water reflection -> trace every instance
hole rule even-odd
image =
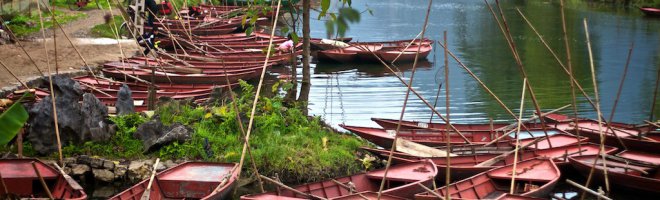
[[[644,17],[635,9],[616,9],[605,4],[594,4],[571,0],[566,7],[567,24],[571,46],[572,62],[576,77],[588,94],[593,98],[593,91],[582,23],[583,17],[589,20],[603,115],[610,115],[630,42],[635,42],[635,49],[619,104],[613,120],[638,123],[649,117],[656,69],[658,65],[658,32],[660,20]],[[444,30],[448,31],[450,48],[513,112],[517,114],[522,83],[520,72],[504,39],[483,1],[479,0],[435,1],[431,13],[427,35],[430,39],[438,40]],[[318,64],[313,72],[310,100],[310,113],[321,116],[334,126],[341,123],[348,123],[353,125],[376,126],[369,117],[398,118],[405,98],[405,87],[386,69],[379,65],[351,64]],[[536,36],[514,9],[519,7],[562,60],[566,57],[564,47],[558,1],[506,1],[501,5],[541,108],[550,110],[571,103],[571,93],[567,76]],[[357,41],[375,41],[409,39],[418,34],[423,22],[427,1],[413,3],[395,0],[365,0],[352,3],[357,10],[373,9],[373,16],[364,13],[360,23],[351,25],[346,35]],[[452,60],[449,67],[451,121],[461,122],[486,123],[490,117],[497,121],[509,121],[514,118],[503,109],[463,70]],[[429,62],[423,62],[415,76],[413,86],[425,99],[434,104],[439,84],[444,81],[443,68],[443,52],[437,46],[429,57]],[[431,112],[422,101],[411,95],[404,118],[414,120],[428,120]],[[595,117],[595,112],[579,91],[577,99],[580,115],[586,117]],[[325,37],[323,21],[312,21],[312,37]],[[438,112],[445,113],[444,90],[447,86],[442,86],[437,106]],[[410,75],[411,66],[400,66],[407,82]],[[533,107],[529,98],[525,103],[525,113],[531,114]],[[660,109],[656,109],[655,114],[660,115]],[[573,112],[568,108],[564,113]]]

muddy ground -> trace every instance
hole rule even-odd
[[[53,60],[55,51],[53,47],[52,30],[46,30],[46,44],[48,51],[45,50],[41,32],[35,33],[24,38],[20,41],[24,48],[35,61],[39,69],[37,69],[29,58],[17,44],[4,45],[0,45],[0,59],[17,77],[23,81],[41,76],[40,70],[43,74],[47,74],[48,70],[47,57],[49,58],[52,74],[56,72],[55,68],[57,63],[57,69],[60,73],[64,72],[79,71],[84,69],[84,62],[60,30],[56,28],[57,58],[57,62]],[[83,11],[76,11],[86,13],[87,17],[69,23],[63,26],[64,31],[68,34],[77,49],[88,64],[95,67],[107,61],[118,60],[121,56],[120,50],[116,40],[104,39],[95,39],[90,37],[90,29],[97,24],[105,23],[103,17],[108,10],[90,9]],[[0,88],[11,87],[20,83],[4,69],[0,69]],[[120,42],[126,56],[134,55],[138,47],[132,40],[123,40]],[[65,9],[62,11],[73,12]],[[119,11],[113,11],[115,14]]]

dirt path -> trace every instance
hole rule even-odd
[[[108,10],[90,9],[85,11],[80,11],[86,13],[88,17],[63,25],[63,28],[72,40],[75,46],[89,65],[96,66],[107,61],[118,60],[121,56],[120,50],[116,40],[104,39],[90,39],[90,29],[97,24],[105,23],[103,17]],[[10,69],[15,74],[24,81],[41,75],[19,46],[14,44],[10,45],[0,45],[0,58]],[[54,53],[52,35],[52,30],[46,30],[46,44],[48,47],[48,53],[44,49],[44,44],[41,32],[32,34],[25,40],[21,42],[32,58],[34,58],[39,68],[43,73],[47,73],[48,69],[46,56],[50,57],[50,62],[51,70],[55,73]],[[56,30],[57,52],[57,64],[60,72],[83,70],[83,62],[74,49],[59,29]],[[4,69],[0,69],[0,88],[16,85],[19,83],[8,73]],[[120,43],[126,56],[134,55],[138,47],[135,43],[129,40],[125,40]]]

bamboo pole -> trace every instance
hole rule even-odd
[[[615,113],[617,106],[623,87],[626,77],[629,65],[633,50],[634,46],[634,42],[632,42],[630,47],[628,53],[625,66],[624,67],[622,77],[618,88],[617,91],[616,97],[613,104],[612,110],[610,114],[609,119],[605,122],[609,123],[612,123],[613,117]],[[615,136],[614,130],[612,130]],[[580,128],[576,129],[579,130],[579,129]]]
[[[384,66],[405,86],[409,90],[414,94],[429,108],[441,119],[447,124],[447,120],[436,110],[434,106],[433,106],[421,95],[413,88],[401,78],[401,75],[386,63],[372,51],[371,50],[367,48],[366,51],[368,51]],[[450,127],[468,144],[472,144],[458,129],[453,126],[454,125],[449,124]]]
[[[327,198],[320,197],[309,193],[305,193],[293,188],[286,185],[278,181],[272,179],[265,176],[261,175],[261,178],[270,182],[277,185],[278,186],[293,192],[299,195],[300,195],[313,199],[325,199]],[[282,0],[278,0],[278,2],[280,1]]]
[[[236,115],[236,119],[240,129],[242,138],[246,134],[245,129],[243,125],[242,120],[240,116],[240,112],[238,108],[237,103],[232,90],[231,83],[228,77],[227,69],[225,67],[224,71],[228,90],[229,88],[230,99],[232,102],[232,106],[235,111]],[[265,192],[263,185],[263,180],[262,182],[261,177],[253,157],[251,150],[251,148],[249,148],[249,144],[245,141],[242,142],[245,142],[248,146],[248,147],[247,151],[251,161],[252,166],[258,181],[260,190],[262,193]]]
[[[420,183],[417,183],[418,187],[419,186],[431,194],[437,197],[442,200],[446,200],[442,196],[437,193],[424,185]],[[447,192],[447,197],[446,199],[450,199],[450,196]],[[445,187],[449,188],[448,185]]]
[[[592,190],[587,187],[581,185],[569,179],[567,179],[566,182],[573,186],[577,187],[577,188],[596,196],[600,199],[608,200],[612,200],[612,199],[600,193],[596,192]]]
[[[509,45],[508,45],[518,66],[520,72],[522,77],[527,81],[527,88],[536,112],[540,114],[541,110],[537,100],[532,86],[529,80],[523,64],[516,48],[515,42],[514,42],[511,34],[505,17],[501,7],[499,3],[499,0],[495,0],[497,6],[500,13],[500,16],[502,20],[502,24],[495,15],[495,13],[488,2],[484,0],[494,17],[494,19],[500,28],[501,31]],[[539,118],[541,125],[543,131],[546,137],[548,137],[547,129],[545,121],[543,118]],[[547,140],[549,147],[552,148],[552,144],[551,140]]]
[[[598,130],[600,137],[600,143],[599,154],[602,156],[603,172],[605,182],[606,190],[608,193],[610,190],[607,172],[607,162],[604,148],[605,136],[604,136],[601,124],[601,114],[600,107],[599,96],[596,78],[593,57],[593,53],[591,47],[591,42],[590,40],[588,26],[586,18],[584,18],[583,21],[584,26],[588,52],[589,56],[592,81],[594,88],[594,92],[596,103],[596,110],[598,114],[597,118],[599,125]],[[590,171],[589,175],[585,184],[585,187],[589,187],[589,185],[592,179],[593,174],[594,174],[597,162],[598,159],[594,159],[594,161]],[[581,199],[584,199],[584,191],[581,196]]]
[[[49,188],[35,163],[35,161],[32,161],[31,164],[35,173],[37,176],[44,190],[49,198],[50,199],[54,199],[54,198]]]
[[[61,143],[59,127],[57,112],[56,102],[56,98],[53,85],[52,75],[49,58],[46,55],[48,72],[49,85],[51,100],[51,104],[53,108],[52,115],[53,115],[55,131],[57,142],[58,149],[59,159],[60,164],[63,164],[63,159],[62,154]],[[43,28],[43,23],[44,25],[43,18],[40,11],[39,13],[38,11],[41,25],[42,25],[42,34],[45,48],[46,48],[45,39],[45,31]],[[39,8],[37,9],[41,10],[41,9],[38,3]],[[54,13],[53,15],[53,20],[54,18]],[[48,8],[47,5],[46,8]]]
[[[1,170],[0,173],[0,184],[2,184],[2,189],[3,187],[4,194],[9,194],[9,192],[5,182],[1,174]]]
[[[548,112],[544,113],[543,114],[531,117],[520,122],[516,121],[517,122],[507,125],[508,126],[516,126],[524,124],[524,123],[538,119],[539,117],[543,117],[549,114],[551,114],[564,109],[570,106],[572,104],[569,104],[564,106]],[[510,134],[517,130],[515,129],[511,129],[498,137],[495,139],[489,142],[482,146],[489,146],[508,136]],[[496,131],[503,130],[501,127],[500,129],[496,129]],[[546,135],[542,137],[546,138]]]
[[[654,119],[654,115],[655,105],[658,94],[658,88],[660,84],[660,65],[657,70],[656,83],[655,82],[654,94],[652,103],[649,117],[648,121],[653,121]]]
[[[560,0],[560,8],[562,23],[562,30],[564,43],[566,54],[566,64],[568,67],[568,72],[570,85],[571,89],[571,93],[573,108],[574,123],[578,126],[579,121],[577,117],[578,115],[578,111],[575,90],[575,82],[573,82],[574,78],[571,57],[570,48],[567,31],[566,24],[564,9],[564,0]],[[533,27],[519,9],[517,10],[537,35],[541,38],[537,31]],[[576,134],[577,138],[580,138],[580,130],[576,128]],[[549,45],[542,39],[541,39],[546,48],[550,49]],[[554,52],[551,53],[553,54],[559,63],[561,63],[559,59]],[[578,142],[578,148],[580,151],[582,146],[581,142]]]
[[[267,51],[268,52],[264,61],[263,67],[260,78],[255,95],[252,106],[251,111],[250,118],[248,123],[247,132],[245,136],[244,143],[240,160],[239,165],[239,169],[238,178],[243,170],[241,170],[249,143],[249,141],[252,130],[256,108],[259,98],[258,98],[261,91],[264,79],[265,74],[271,54],[273,39],[277,25],[277,21],[275,20],[272,28]],[[281,5],[282,0],[278,0],[277,8],[276,10],[275,19],[279,17],[279,12]]]
[[[400,132],[401,125],[405,112],[407,104],[409,99],[413,81],[414,81],[414,77],[418,61],[419,55],[420,50],[422,45],[419,45],[416,52],[414,61],[413,62],[413,66],[411,74],[403,104],[402,109],[397,126],[394,138],[393,139],[392,146],[389,153],[388,158],[382,180],[381,181],[378,192],[377,199],[380,200],[385,184],[387,181],[387,176],[391,165],[393,153],[396,147],[399,132]],[[425,19],[422,28],[421,38],[424,38],[427,26],[433,0],[430,0],[427,7]],[[446,132],[447,136],[450,134]],[[449,140],[448,137],[445,139]]]
[[[124,60],[126,57],[123,50],[120,40],[120,31],[115,22],[114,13],[112,10],[112,6],[110,2],[110,0],[106,0],[106,3],[107,1],[109,8],[108,6],[109,13],[110,11],[111,18],[110,22],[111,22],[114,28],[115,35],[120,53],[122,56],[121,62],[124,63]]]
[[[563,70],[569,77],[572,85],[572,91],[577,87],[585,98],[596,111],[596,105],[585,91],[573,76],[572,67],[569,69],[567,69],[558,57],[556,53],[551,49],[547,43],[525,16],[518,8],[517,10],[518,12],[528,25],[539,38],[546,48],[553,56],[557,62]],[[620,138],[619,136],[613,133],[615,129],[611,125],[610,123],[606,123],[607,128],[612,131],[613,136],[615,136],[621,145],[627,150],[626,146]],[[576,128],[576,134],[579,139],[580,137],[580,130]],[[574,116],[577,117],[577,107],[574,107]],[[578,124],[579,119],[575,118],[573,123]],[[577,104],[574,98],[573,96],[573,105]],[[578,143],[578,148],[581,148],[581,143]],[[564,25],[565,27],[565,22],[562,22]],[[644,137],[645,140],[649,138]],[[601,118],[605,118],[602,115]],[[627,134],[627,132],[623,132]]]
[[[45,76],[44,74],[38,66],[35,61],[27,51],[20,41],[15,35],[9,26],[5,26],[5,28],[10,36],[16,43],[21,49],[27,56],[31,62],[37,70],[41,76]],[[0,23],[5,24],[7,24],[6,23],[2,17],[0,15]],[[39,15],[41,15],[41,10],[39,10]],[[39,8],[40,7],[39,4],[41,3],[37,2]],[[43,24],[41,24],[42,28],[43,30]]]
[[[450,120],[450,102],[449,79],[449,71],[448,66],[449,68],[447,49],[444,49],[444,69],[445,89],[446,117],[447,121],[446,130],[447,128],[446,137],[446,150],[447,154],[451,154],[451,143],[449,138],[449,134],[450,126],[449,128]],[[445,181],[447,198],[446,199],[450,200],[452,195],[449,195],[449,188],[448,186],[451,182],[451,156],[446,156],[446,177]],[[447,46],[447,31],[443,31],[443,36],[444,46]]]
[[[519,122],[517,127],[515,136],[516,140],[514,152],[514,156],[512,174],[510,190],[509,194],[514,194],[515,185],[516,171],[518,159],[518,150],[520,146],[520,140],[519,136],[520,130],[520,126],[522,118],[524,107],[525,92],[527,80],[526,78],[523,78],[523,85],[521,98],[520,103],[519,117],[518,120]]]
[[[59,60],[58,56],[57,47],[57,32],[55,26],[56,20],[54,12],[51,11],[51,21],[53,25],[52,26],[52,32],[54,56],[53,57],[55,65],[55,73],[58,74],[59,74],[59,64],[58,60]],[[51,9],[54,10],[55,5],[55,1],[52,1],[51,5]],[[61,31],[64,32],[64,30]]]
[[[24,87],[29,90],[31,88],[26,85],[28,84],[26,84],[17,77],[5,64],[0,60],[0,65],[2,65],[10,74],[12,76]]]

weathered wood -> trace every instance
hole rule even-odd
[[[446,199],[434,191],[420,183],[417,183],[419,186],[428,192],[434,195],[440,199],[444,200]]]
[[[447,152],[447,151],[434,148],[400,138],[396,139],[396,150],[405,153],[415,156],[428,158],[429,157],[454,157],[457,155]]]
[[[44,190],[50,199],[54,199],[54,198],[49,188],[40,172],[37,167],[35,163],[37,162],[33,161],[32,160],[31,164],[33,168],[33,169],[38,177],[39,180]]]
[[[491,166],[499,161],[504,159],[508,156],[516,151],[516,149],[514,149],[514,150],[506,152],[500,155],[490,159],[482,162],[474,166],[478,167]],[[521,147],[520,148],[520,149],[524,149],[541,141],[547,138],[544,136],[542,137],[536,138],[536,139],[529,143]]]

